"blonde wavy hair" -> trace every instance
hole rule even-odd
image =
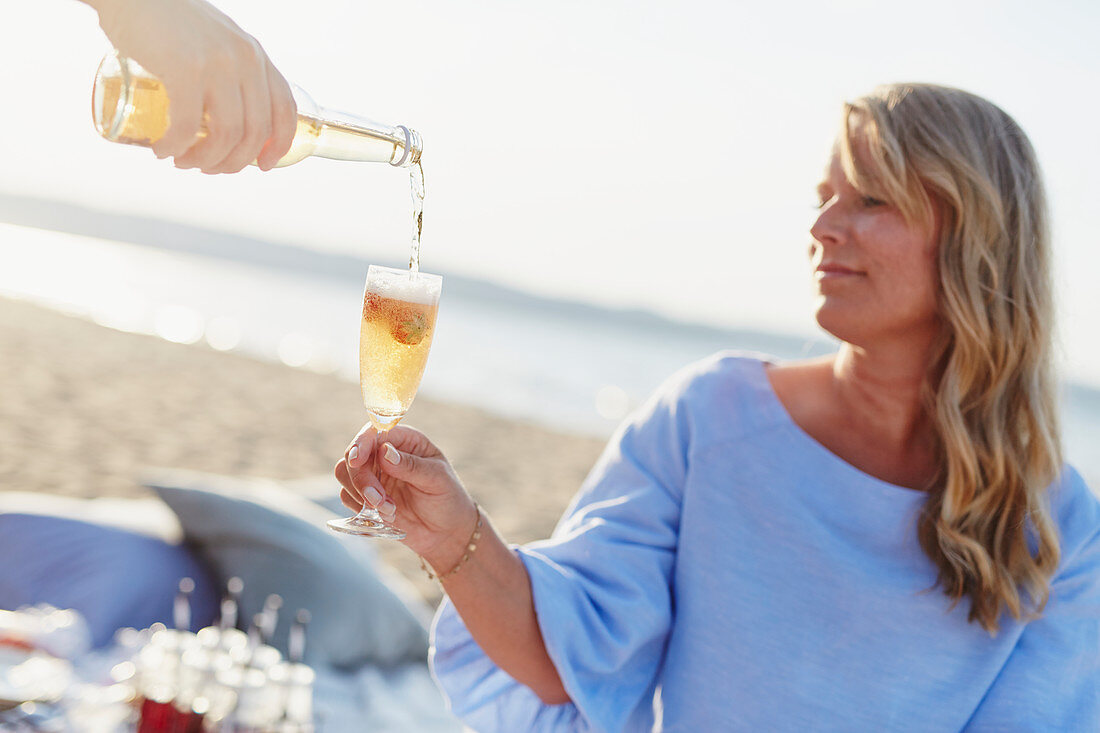
[[[924,384],[925,407],[935,429],[940,470],[931,487],[917,526],[921,547],[938,569],[938,583],[955,604],[969,597],[969,619],[995,635],[1004,610],[1017,619],[1040,614],[1049,595],[1049,581],[1060,560],[1059,542],[1044,491],[1062,468],[1052,357],[1053,311],[1047,205],[1036,156],[1030,142],[1015,121],[989,101],[957,89],[924,84],[897,84],[882,87],[845,106],[838,148],[845,173],[857,189],[895,205],[909,222],[930,226],[939,213],[938,258],[940,333]]]

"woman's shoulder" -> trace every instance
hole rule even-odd
[[[761,429],[772,423],[782,422],[782,413],[767,375],[768,366],[779,362],[774,357],[756,352],[725,350],[686,365],[667,379],[636,417],[646,421],[659,416],[672,420],[696,436],[716,440],[727,440],[735,433]]]
[[[767,354],[746,351],[724,350],[687,364],[669,377],[657,391],[657,395],[667,400],[695,402],[708,402],[720,396],[728,399],[739,394],[750,393],[766,382],[765,371],[768,365],[777,361]]]
[[[1066,463],[1058,479],[1052,485],[1049,492],[1052,514],[1057,524],[1061,538],[1063,565],[1088,547],[1091,552],[1100,547],[1100,499],[1077,470]]]
[[[722,401],[757,400],[772,401],[776,394],[774,384],[779,381],[804,382],[811,380],[820,381],[821,374],[830,375],[833,355],[808,359],[786,361],[761,352],[734,350],[724,350],[690,363],[672,375],[657,393],[680,398],[684,397],[709,403],[719,397]]]

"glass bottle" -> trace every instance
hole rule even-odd
[[[277,162],[276,167],[291,165],[311,156],[340,160],[389,163],[397,168],[418,164],[422,151],[422,140],[417,132],[403,125],[389,126],[350,114],[319,107],[305,91],[294,85],[290,85],[297,105],[297,127],[289,152]],[[120,55],[117,50],[105,55],[98,68],[93,89],[92,104],[93,119],[98,132],[108,141],[149,147],[166,132],[168,124],[169,102],[163,83],[133,60]],[[200,138],[206,135],[205,121],[199,132]]]

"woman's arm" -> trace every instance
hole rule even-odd
[[[454,713],[473,729],[485,731],[650,730],[654,721],[653,699],[673,619],[672,584],[691,431],[689,408],[680,405],[681,377],[644,407],[612,438],[549,539],[512,550],[486,525],[476,551],[443,583],[451,598],[441,606],[432,629],[431,668]],[[369,429],[357,438],[337,468],[347,506],[358,509],[365,494],[370,504],[408,534],[403,542],[445,576],[460,562],[477,520],[474,505],[441,453],[418,432],[399,426],[380,442]],[[397,445],[391,462],[374,446],[388,442]],[[380,461],[378,471],[365,470],[368,459]]]
[[[965,728],[968,733],[991,733],[997,731],[1074,731],[1097,730],[1100,725],[1100,503],[1075,471],[1068,468],[1051,496],[1061,535],[1063,562],[1051,584],[1049,601],[1038,618],[1027,623],[1014,649]]]
[[[531,688],[545,704],[563,704],[570,699],[550,658],[537,621],[529,575],[522,561],[505,543],[485,516],[481,532],[481,539],[473,556],[458,572],[442,580],[446,592],[465,624],[471,635],[490,659],[519,682]],[[464,546],[441,553],[436,557],[447,559],[425,558],[440,575],[455,567],[456,559],[462,557]]]
[[[366,494],[368,504],[380,509],[408,534],[403,542],[420,555],[442,579],[443,586],[474,640],[495,664],[533,691],[545,704],[560,704],[570,701],[555,667],[550,658],[537,621],[529,575],[522,561],[508,546],[484,516],[476,549],[455,573],[477,525],[479,511],[443,455],[425,436],[407,427],[397,427],[380,440],[371,428],[360,433],[334,471],[344,488],[342,499],[349,508],[358,511]],[[377,457],[378,474],[369,470],[371,453]]]

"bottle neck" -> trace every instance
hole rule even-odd
[[[316,119],[320,128],[313,155],[331,159],[352,161],[385,162],[397,167],[411,166],[419,162],[422,151],[422,142],[418,133],[402,125],[390,126],[347,113],[322,108],[317,110]]]

